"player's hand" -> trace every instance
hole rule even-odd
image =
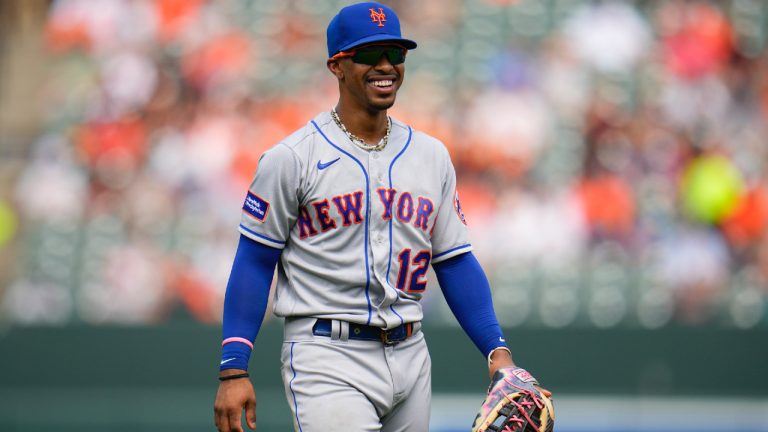
[[[242,432],[241,421],[241,416],[244,409],[246,416],[246,423],[250,429],[256,429],[256,396],[250,379],[246,378],[240,378],[220,382],[214,405],[214,421],[219,432]],[[229,369],[221,372],[221,376],[244,373],[245,371],[237,369]]]

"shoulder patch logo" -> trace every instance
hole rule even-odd
[[[386,20],[386,15],[383,10],[383,8],[379,8],[378,13],[374,8],[370,8],[370,16],[372,20],[373,23],[377,23],[379,28],[380,27],[384,27],[384,23]]]
[[[460,204],[458,191],[457,189],[455,193],[454,206],[455,210],[461,221],[464,225],[468,225],[467,224],[464,213],[463,212]]]
[[[247,213],[257,220],[261,222],[265,221],[268,213],[269,207],[269,202],[255,194],[250,191],[248,191],[243,207],[243,211]]]

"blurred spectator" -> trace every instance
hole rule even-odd
[[[712,321],[716,316],[718,303],[727,287],[730,260],[726,244],[716,231],[705,227],[691,227],[681,226],[661,243],[659,260],[661,281],[672,289],[676,299],[678,318],[687,323],[702,323]]]
[[[16,200],[25,219],[31,222],[52,221],[60,221],[73,224],[82,216],[88,192],[87,187],[87,173],[76,166],[74,159],[73,150],[67,147],[67,143],[62,137],[51,134],[42,137],[33,148],[33,156],[17,180],[16,187]]]
[[[635,225],[635,200],[630,186],[622,175],[632,174],[631,161],[633,157],[633,149],[627,132],[628,120],[624,114],[610,104],[597,100],[588,114],[585,127],[586,151],[582,177],[576,187],[575,193],[578,198],[593,240],[614,239],[626,243],[630,241]]]
[[[761,238],[763,238],[768,231],[768,189],[763,183],[753,188],[741,198],[733,212],[729,215],[723,223],[723,227],[728,239],[736,250],[742,250],[750,246],[757,244]]]
[[[611,174],[604,174],[584,179],[578,187],[576,192],[580,200],[582,210],[586,221],[589,225],[593,235],[597,238],[607,238],[628,239],[634,227],[634,201],[630,188],[621,178]]]
[[[578,8],[564,25],[565,36],[573,51],[588,64],[599,72],[628,72],[642,59],[650,42],[650,31],[646,22],[636,9],[629,3],[614,1],[606,1],[587,4]]]
[[[541,265],[545,267],[553,267],[572,264],[578,261],[579,257],[585,250],[585,222],[574,199],[566,193],[559,193],[550,195],[530,191],[510,189],[499,197],[499,205],[493,223],[484,231],[492,237],[492,249],[499,266],[508,266],[510,262],[519,265]]]
[[[13,208],[4,200],[0,199],[0,251],[13,239],[16,234],[18,226],[18,218]]]
[[[732,41],[732,32],[730,24],[724,14],[712,4],[704,1],[673,1],[662,3],[658,11],[658,29],[662,39],[662,54],[665,66],[674,74],[685,79],[695,79],[720,69],[731,55]]]
[[[699,222],[716,224],[721,222],[732,215],[736,208],[743,192],[744,185],[739,171],[727,157],[719,154],[705,153],[692,159],[684,170],[681,185],[681,195],[683,208],[690,217]]]
[[[533,86],[533,73],[530,55],[509,50],[499,54],[492,64],[495,72],[495,81],[475,97],[468,110],[466,121],[467,132],[471,139],[468,150],[469,157],[476,169],[493,171],[500,176],[512,179],[519,177],[529,171],[538,156],[551,141],[549,134],[551,127],[551,114],[545,105],[542,97]]]

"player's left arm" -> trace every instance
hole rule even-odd
[[[440,286],[447,303],[462,328],[476,346],[489,360],[489,375],[493,376],[496,370],[503,367],[515,367],[514,363],[505,341],[493,307],[490,285],[485,273],[472,252],[466,252],[433,265]]]
[[[471,251],[466,222],[459,201],[456,172],[447,149],[438,142],[435,155],[442,179],[441,192],[431,238],[433,255],[432,263],[445,298],[454,315],[465,332],[488,360],[490,377],[499,369],[515,367],[511,354],[507,346],[494,311],[490,285],[484,271]]]
[[[480,264],[472,252],[467,252],[432,265],[437,277],[446,301],[461,327],[488,360],[489,377],[493,377],[499,369],[508,368],[517,368],[512,358],[511,352],[508,348],[493,308],[490,284],[485,273]],[[549,391],[539,388],[543,392],[549,396]]]
[[[485,400],[473,422],[472,432],[486,432],[491,430],[520,431],[534,430],[538,432],[550,431],[554,421],[554,409],[550,399],[551,392],[540,387],[538,382],[530,373],[514,364],[511,354],[505,343],[493,309],[490,285],[478,261],[470,251],[433,265],[446,301],[463,329],[488,359],[489,376],[491,381]]]

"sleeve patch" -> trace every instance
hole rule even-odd
[[[243,207],[243,211],[247,213],[259,221],[263,223],[266,219],[270,205],[269,202],[260,197],[252,192],[248,191]]]
[[[466,226],[467,224],[465,217],[460,204],[458,190],[455,191],[454,206],[455,210],[460,219],[462,223]]]

